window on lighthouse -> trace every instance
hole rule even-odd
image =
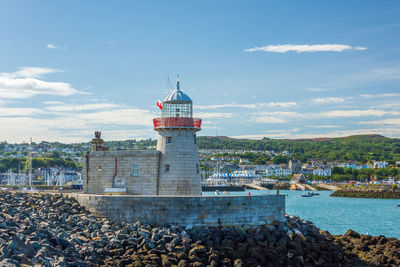
[[[172,138],[173,137],[169,136],[167,138],[167,144],[172,142]]]
[[[167,164],[165,166],[165,172],[169,172],[170,168],[170,166],[171,165]]]
[[[132,164],[132,175],[138,175],[138,165],[136,164]]]
[[[191,118],[192,116],[192,103],[172,103],[164,102],[163,105],[162,113],[162,117],[176,117]]]

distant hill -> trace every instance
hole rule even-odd
[[[265,137],[260,141],[271,140],[276,140],[297,141],[327,141],[335,139],[352,140],[356,140],[377,139],[388,138],[378,134],[365,134],[363,135],[355,135],[344,137],[327,137],[313,138],[293,139],[273,139]],[[225,136],[202,136],[198,138],[202,138],[207,139],[230,140],[241,140],[258,141],[253,139],[239,138],[233,138]]]
[[[273,150],[276,152],[289,151],[292,158],[296,158],[305,161],[310,158],[314,158],[332,161],[345,161],[352,160],[364,162],[375,160],[386,160],[391,161],[400,160],[400,139],[396,138],[389,138],[375,134],[369,135],[355,135],[346,137],[332,138],[288,139],[273,139],[265,138],[261,140],[239,139],[231,138],[223,136],[216,137],[206,136],[198,137],[198,144],[200,149],[228,149],[265,150]]]

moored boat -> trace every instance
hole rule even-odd
[[[291,192],[292,191],[298,190],[295,184],[292,184],[290,188]]]
[[[82,189],[83,185],[83,181],[82,180],[79,180],[75,181],[72,185],[72,189]]]
[[[313,197],[313,193],[309,192],[306,193],[305,191],[301,196],[304,197]]]

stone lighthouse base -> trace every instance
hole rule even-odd
[[[235,196],[175,196],[123,195],[119,196],[113,195],[81,194],[71,194],[76,200],[88,210],[97,216],[104,217],[114,221],[125,222],[133,222],[140,221],[148,224],[207,225],[211,226],[224,225],[236,225],[240,224],[261,225],[276,220],[283,220],[285,213],[285,195]]]

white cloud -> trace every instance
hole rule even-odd
[[[55,141],[70,142],[77,141],[77,138],[70,138],[76,130],[80,131],[83,129],[87,129],[90,131],[84,121],[68,118],[59,117],[54,119],[49,118],[43,119],[33,117],[29,117],[0,117],[0,125],[2,125],[2,139],[12,142],[17,142],[28,141],[30,136],[35,141]],[[82,141],[84,138],[80,137],[78,141]]]
[[[372,125],[395,125],[400,126],[400,118],[389,118],[387,119],[371,121],[366,121],[360,122],[357,124]]]
[[[243,50],[246,52],[254,52],[259,51],[280,53],[293,52],[301,53],[306,52],[341,52],[347,50],[364,50],[368,48],[362,47],[353,47],[349,45],[339,44],[323,44],[305,45],[287,44],[282,45],[269,45],[261,47],[256,47]]]
[[[311,88],[307,89],[307,91],[314,92],[322,92],[331,91],[331,89],[321,88]]]
[[[110,103],[102,103],[84,104],[78,105],[80,104],[72,104],[58,103],[54,104],[54,102],[50,102],[50,106],[45,107],[46,110],[60,112],[69,112],[73,111],[74,112],[78,111],[99,110],[109,109],[118,108],[122,106],[116,104]]]
[[[375,95],[369,94],[361,94],[358,96],[365,98],[376,98],[381,97],[379,98],[390,97],[399,97],[400,95],[400,94],[396,93],[382,93],[380,94],[373,94]]]
[[[263,123],[268,124],[285,123],[289,121],[289,120],[281,118],[279,118],[271,116],[261,116],[259,117],[254,117],[252,120],[252,122],[259,123]]]
[[[66,103],[59,101],[46,101],[44,102],[43,103],[43,104],[48,105],[63,105]]]
[[[61,70],[48,68],[40,67],[24,67],[19,70],[15,72],[11,73],[0,73],[0,77],[3,76],[11,78],[39,78],[44,75],[47,74],[62,72]]]
[[[121,140],[131,138],[148,138],[153,135],[155,135],[152,122],[153,117],[148,110],[133,108],[120,108],[91,112],[87,112],[91,108],[101,108],[95,104],[89,104],[82,110],[77,110],[69,108],[63,113],[53,113],[38,109],[22,108],[0,108],[0,123],[2,131],[2,135],[0,141],[5,140],[13,142],[17,142],[26,141],[31,135],[36,142],[42,140],[51,141],[74,142],[89,141],[94,130],[101,130],[108,134],[108,140]],[[144,129],[136,129],[144,125]]]
[[[64,46],[65,47],[60,47],[55,45],[51,43],[50,43],[46,45],[46,48],[56,50],[65,50],[68,48]]]
[[[265,112],[253,113],[253,115],[258,116],[270,116],[268,115],[275,116],[280,116],[290,118],[303,118],[307,116],[307,114],[304,114],[296,112],[277,111],[276,111],[272,112]]]
[[[312,102],[318,104],[323,104],[336,103],[340,103],[345,101],[345,99],[344,98],[336,97],[330,97],[326,98],[318,98],[312,99]]]
[[[153,118],[152,114],[148,110],[133,108],[126,108],[122,109],[118,109],[105,111],[101,111],[89,113],[85,113],[77,114],[76,117],[83,120],[87,121],[87,123],[101,125],[109,124],[110,125],[121,125],[130,126],[135,125],[148,126],[152,126],[152,122]]]
[[[197,112],[199,113],[195,113],[195,117],[202,118],[209,118],[207,119],[214,118],[230,118],[234,116],[234,114],[233,113],[217,112]]]
[[[250,108],[248,109],[256,108],[257,106],[257,104],[241,104],[231,103],[229,104],[225,104],[207,105],[197,105],[193,108],[196,109],[201,110],[206,109],[210,109],[227,108],[232,108],[230,107],[237,108]]]
[[[328,117],[332,118],[337,117],[358,117],[373,116],[377,116],[379,117],[387,115],[400,115],[400,112],[396,111],[388,111],[376,109],[369,109],[365,110],[333,110],[316,114],[316,116],[323,117]]]
[[[283,111],[267,112],[259,112],[250,114],[250,122],[255,123],[286,123],[290,121],[304,119],[329,118],[342,118],[363,117],[367,117],[374,116],[379,117],[393,115],[400,115],[400,111],[391,111],[379,109],[367,109],[365,110],[334,110],[317,113],[310,113],[288,112]]]
[[[253,113],[250,121],[256,123],[272,123],[270,124],[279,123],[285,123],[291,120],[291,119],[297,119],[306,117],[308,115],[295,112],[288,112],[279,111],[275,112],[263,112]]]
[[[358,46],[353,48],[356,50],[360,50],[360,51],[368,49],[365,47]]]
[[[59,47],[53,44],[49,43],[50,44],[47,44],[46,48],[51,49],[57,50],[60,49]]]
[[[335,125],[307,125],[307,127],[312,128],[340,128],[343,126]]]
[[[22,116],[26,116],[39,114],[43,114],[43,112],[41,109],[31,108],[11,108],[3,107],[5,108],[0,107],[0,117],[5,117]]]
[[[287,108],[296,106],[298,104],[295,102],[271,102],[269,103],[261,103],[260,106],[269,107],[280,107]]]
[[[201,110],[206,109],[229,108],[241,108],[254,109],[262,107],[280,107],[287,108],[292,107],[297,105],[297,103],[295,102],[267,102],[269,103],[264,103],[244,104],[231,103],[227,104],[207,105],[198,105],[193,108]]]
[[[78,94],[88,94],[74,89],[69,83],[61,82],[48,82],[40,79],[42,75],[60,72],[60,70],[47,68],[29,67],[25,67],[13,73],[0,73],[0,98],[7,99],[29,98],[38,95],[47,95],[68,96]]]

